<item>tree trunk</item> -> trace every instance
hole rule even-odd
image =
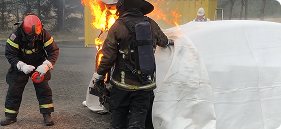
[[[248,14],[248,0],[245,0],[245,20],[247,20]]]
[[[229,20],[231,20],[232,16],[232,12],[235,0],[230,0],[230,9]]]
[[[59,4],[57,12],[58,16],[57,14],[58,17],[57,22],[57,27],[58,31],[63,31],[64,27],[64,0],[59,0]]]
[[[17,22],[19,22],[19,18],[18,7],[18,0],[15,0],[15,4],[16,12],[16,18]]]
[[[266,0],[261,1],[263,2],[262,5],[261,11],[260,20],[264,20],[264,14],[265,8]]]
[[[241,21],[243,13],[244,2],[246,1],[242,0],[241,0],[241,5],[240,16],[239,20],[240,19]]]
[[[25,15],[28,13],[32,13],[31,10],[31,6],[29,2],[27,1],[29,0],[24,1],[26,2],[26,8]]]
[[[5,5],[5,1],[3,0],[1,0],[1,30],[5,30],[4,26],[5,28],[5,15],[4,14],[6,10],[5,8],[6,6]]]
[[[39,19],[41,19],[41,15],[40,4],[40,0],[37,0],[37,15]]]

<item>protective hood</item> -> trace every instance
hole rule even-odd
[[[154,6],[150,3],[144,0],[119,0],[116,5],[117,11],[119,14],[120,15],[121,15],[126,11],[130,9],[135,8],[140,9],[141,12],[145,15],[153,11],[154,10]]]

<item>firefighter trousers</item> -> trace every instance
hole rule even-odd
[[[25,87],[32,73],[31,73],[27,75],[20,71],[11,67],[8,71],[8,72],[6,76],[6,81],[9,86],[6,97],[5,106],[5,117],[12,118],[13,118],[17,117],[22,99],[22,95]],[[49,71],[44,75],[44,79],[42,82],[38,83],[33,83],[36,93],[37,99],[39,102],[40,113],[44,114],[45,113],[50,113],[54,111],[54,109],[52,99],[52,93],[51,89],[48,84],[49,79],[50,81],[51,75],[50,71]]]
[[[126,91],[118,89],[116,86],[113,86],[111,92],[111,99],[110,103],[112,115],[111,116],[111,129],[145,129],[145,126],[147,113],[150,107],[151,99],[153,98],[152,93],[154,91],[145,91],[141,90],[137,91]]]
[[[147,112],[147,114],[145,124],[145,129],[154,129],[153,123],[152,120],[152,109],[155,96],[153,91],[152,93],[151,91],[151,95],[150,106]]]

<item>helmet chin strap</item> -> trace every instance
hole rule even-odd
[[[37,33],[35,31],[35,25],[32,25],[32,34],[33,34]]]

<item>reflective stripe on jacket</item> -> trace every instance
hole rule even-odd
[[[124,55],[119,52],[120,51],[125,52],[125,54],[129,52],[128,44],[129,40],[135,35],[132,35],[121,20],[117,20],[112,26],[109,30],[106,38],[104,42],[102,51],[103,55],[99,66],[97,70],[97,74],[104,75],[111,70],[111,69],[114,65],[114,68],[111,81],[118,86],[123,89],[131,90],[154,89],[156,85],[155,86],[155,82],[148,84],[150,86],[144,85],[142,85],[140,81],[136,75],[132,74],[125,64],[126,64],[126,59],[123,59]],[[160,28],[156,22],[149,18],[149,23],[150,21],[154,48],[157,45],[162,47],[166,47],[168,43],[168,39],[167,37]],[[124,13],[121,17],[126,17],[131,18],[133,22],[137,23],[142,21],[143,19],[143,15],[140,11],[132,10],[129,12]],[[125,72],[126,74],[124,80],[121,80],[121,71]]]
[[[31,49],[27,49],[27,47],[26,47],[29,42],[25,37],[21,27],[19,27],[14,31],[13,31],[9,38],[7,40],[5,51],[5,55],[9,62],[14,68],[18,62],[18,61],[22,61],[30,65],[36,66],[41,65],[42,62],[47,59],[48,60],[54,65],[58,57],[59,53],[59,49],[54,40],[51,36],[47,31],[43,29],[43,32],[39,35],[37,40],[34,41],[35,46]]]

